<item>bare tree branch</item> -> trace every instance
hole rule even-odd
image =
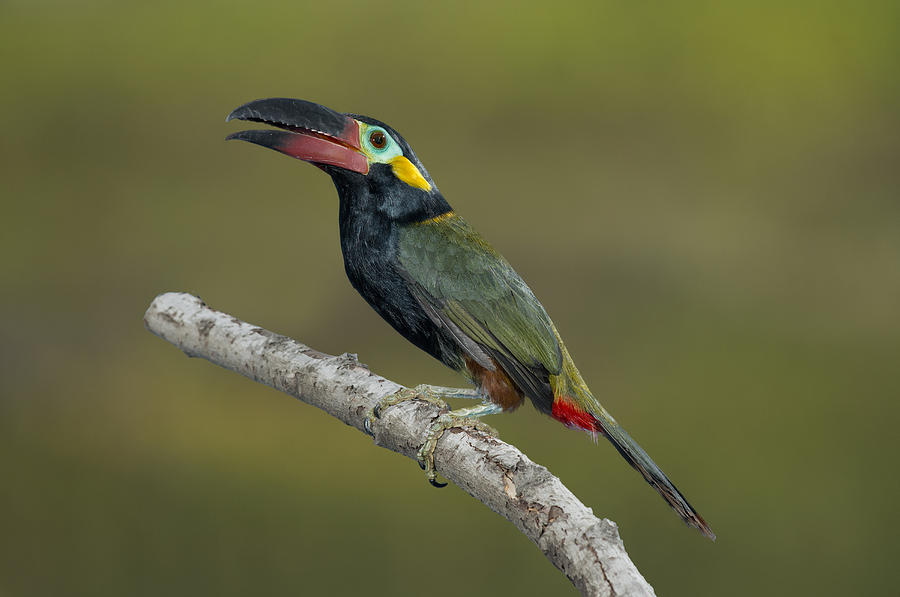
[[[655,595],[653,590],[628,557],[614,521],[599,519],[544,467],[536,464],[515,447],[477,431],[453,429],[442,435],[435,453],[438,472],[516,526],[540,548],[549,560],[585,595]],[[290,339],[241,321],[232,316],[209,308],[197,297],[183,293],[168,293],[157,296],[144,316],[146,328],[193,357],[200,357],[284,392],[321,409],[362,432],[365,416],[380,398],[400,390],[401,386],[374,374],[358,362],[355,355],[328,356]],[[415,459],[431,423],[439,414],[438,407],[417,399],[386,409],[374,428],[375,444]]]

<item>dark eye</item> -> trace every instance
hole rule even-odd
[[[385,134],[381,131],[373,131],[370,135],[370,141],[373,147],[377,149],[383,149],[387,144],[387,139]]]

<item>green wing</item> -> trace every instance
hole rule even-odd
[[[460,217],[452,214],[401,228],[398,241],[398,255],[413,294],[435,322],[446,327],[470,356],[487,368],[494,369],[487,356],[495,357],[531,397],[535,398],[534,392],[528,392],[528,386],[547,384],[547,375],[559,375],[562,365],[562,354],[553,326],[545,310],[530,289],[504,258],[491,247]],[[520,380],[523,375],[531,379]]]

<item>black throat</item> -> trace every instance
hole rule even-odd
[[[411,209],[397,209],[398,205],[390,198],[374,193],[366,177],[361,175],[347,176],[333,176],[340,200],[339,221],[341,246],[346,273],[352,285],[377,313],[401,334],[418,347],[456,370],[462,367],[460,351],[452,339],[438,329],[409,290],[407,278],[398,258],[397,240],[404,227],[418,221],[423,221],[450,211],[450,207],[436,190],[434,200],[419,203]]]

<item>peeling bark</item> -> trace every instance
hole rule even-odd
[[[655,595],[653,590],[630,560],[613,521],[598,518],[543,466],[537,465],[515,447],[475,430],[450,429],[439,440],[435,454],[437,472],[505,518],[531,539],[585,596]],[[351,354],[336,356],[325,355],[291,339],[241,321],[231,315],[211,309],[197,297],[183,293],[165,293],[155,298],[143,318],[147,329],[184,351],[189,356],[202,358],[284,392],[321,409],[362,432],[366,415],[379,399],[403,387],[371,372]],[[408,401],[387,409],[374,428],[375,444],[414,459],[431,423],[441,413],[437,407],[424,401]]]

